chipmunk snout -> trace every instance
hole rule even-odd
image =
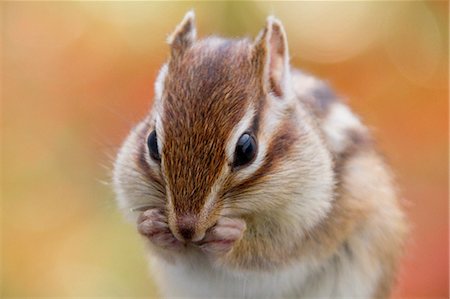
[[[204,230],[203,232],[199,230],[197,217],[190,215],[183,215],[177,217],[176,224],[176,232],[173,234],[181,241],[191,241],[195,242],[201,240],[204,236]]]

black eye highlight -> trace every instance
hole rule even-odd
[[[150,157],[154,160],[158,162],[160,162],[161,158],[158,149],[157,137],[156,132],[154,129],[150,134],[147,139],[147,144],[149,151]]]
[[[241,167],[247,165],[255,159],[257,151],[257,144],[255,138],[249,133],[244,133],[239,139],[236,145],[233,167]]]

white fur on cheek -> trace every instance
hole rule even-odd
[[[147,123],[141,122],[129,135],[123,144],[118,154],[114,165],[113,178],[113,182],[119,206],[129,220],[136,220],[137,212],[131,212],[130,209],[140,206],[147,205],[155,205],[160,204],[165,200],[163,195],[159,192],[157,187],[154,182],[145,177],[139,170],[136,165],[135,157],[140,154],[138,151],[140,143],[145,142],[145,140],[139,140],[143,137],[137,134]],[[146,151],[146,162],[150,159]]]

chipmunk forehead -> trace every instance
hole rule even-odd
[[[245,39],[239,40],[233,40],[213,37],[198,41],[181,54],[169,61],[162,88],[161,96],[163,105],[162,114],[166,135],[183,128],[184,132],[197,133],[212,128],[218,129],[218,133],[227,134],[245,113],[251,103],[259,98],[259,94],[254,90],[259,90],[258,81],[254,76],[251,58],[251,42]],[[217,137],[222,139],[227,136],[222,135]]]
[[[243,80],[252,78],[251,74],[253,70],[251,61],[252,45],[250,41],[246,39],[236,40],[227,39],[216,37],[210,37],[195,42],[183,52],[171,57],[168,70],[169,74],[176,75],[173,79],[170,84],[165,86],[167,89],[182,85],[192,87],[190,88],[208,87],[217,89],[222,84],[226,83],[231,86],[234,82],[237,88]]]

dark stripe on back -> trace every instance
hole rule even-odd
[[[311,80],[312,76],[301,71],[297,70],[293,70],[292,73],[293,77],[294,89],[297,93],[298,98],[311,110],[313,114],[319,118],[324,118],[327,114],[333,104],[339,100],[339,98],[334,91],[327,82],[322,81],[318,79],[315,79],[315,84],[311,87],[306,90],[300,90],[300,87],[296,86],[296,84],[300,84],[304,80]],[[304,97],[304,93],[307,91],[306,97]]]
[[[341,181],[340,178],[342,175],[342,171],[346,163],[353,157],[362,151],[369,150],[373,148],[374,144],[373,140],[367,133],[358,131],[354,129],[348,129],[346,132],[348,144],[344,151],[335,156],[334,171],[339,182]]]
[[[321,81],[320,85],[313,89],[312,94],[315,101],[314,103],[315,109],[320,115],[324,115],[328,112],[331,105],[335,102],[336,102],[337,97],[334,91],[327,83]]]

